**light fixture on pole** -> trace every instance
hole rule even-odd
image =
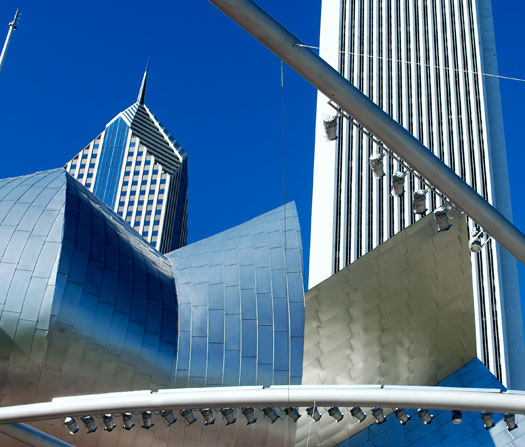
[[[404,193],[405,173],[400,171],[397,171],[393,174],[392,179],[392,187],[391,194],[396,197],[401,197]]]
[[[79,428],[74,418],[72,417],[67,417],[63,419],[63,422],[66,427],[67,427],[70,432],[71,436],[79,431]]]
[[[332,141],[336,140],[338,138],[337,133],[337,126],[338,116],[336,115],[334,116],[328,115],[324,117],[323,122],[324,127],[327,140]]]
[[[427,409],[421,409],[421,408],[417,410],[418,417],[423,420],[423,421],[426,425],[431,424],[432,420],[434,419],[434,415],[430,414]]]
[[[505,413],[504,415],[504,419],[507,425],[508,432],[509,431],[511,431],[517,428],[518,428],[518,426],[515,421],[515,415],[511,413]]]
[[[379,407],[376,407],[371,409],[371,412],[375,419],[376,419],[376,423],[379,425],[384,423],[385,421],[386,423],[386,417],[385,417],[383,409]]]
[[[334,418],[337,422],[340,422],[344,417],[344,416],[339,409],[339,408],[334,406],[334,407],[329,408],[328,412],[330,416]]]
[[[264,415],[269,418],[272,424],[276,422],[280,417],[279,415],[274,408],[270,407],[264,407],[263,410]]]
[[[200,409],[201,414],[203,417],[204,421],[204,425],[210,425],[214,424],[215,420],[214,413],[213,415],[213,410],[210,408],[203,408],[205,409]]]
[[[355,418],[360,422],[362,422],[366,419],[366,415],[360,407],[352,407],[350,410],[351,415]]]
[[[452,410],[451,415],[451,419],[453,424],[461,424],[462,422],[462,412],[459,410]]]
[[[123,428],[129,431],[130,430],[136,425],[133,422],[132,416],[133,416],[131,412],[126,412],[122,414],[123,422]]]
[[[254,408],[250,407],[244,407],[246,408],[242,408],[241,411],[245,417],[247,421],[247,425],[249,425],[254,423],[258,420],[257,419],[255,416],[255,412]]]
[[[425,214],[427,210],[426,205],[426,198],[427,190],[418,190],[414,192],[413,197],[413,209],[414,213],[418,214],[423,215]]]
[[[196,419],[191,409],[183,409],[179,411],[180,415],[185,419],[187,427],[188,426],[192,424],[196,421]]]
[[[235,413],[233,408],[221,408],[220,411],[226,421],[226,425],[229,425],[235,423],[236,421]]]
[[[115,428],[116,428],[116,425],[114,423],[112,414],[104,414],[103,416],[104,430],[110,432]]]
[[[491,238],[481,229],[478,226],[471,234],[471,238],[469,242],[469,248],[472,253],[479,253],[484,246],[488,243]],[[486,240],[484,242],[483,240],[486,236]]]
[[[294,422],[298,422],[297,421],[301,416],[297,408],[293,407],[288,407],[284,409],[285,414],[291,418]]]
[[[405,409],[403,408],[396,408],[394,411],[395,416],[396,416],[400,423],[400,424],[405,425],[410,421],[411,417],[407,413]]]
[[[143,411],[141,417],[142,415],[142,422],[143,420],[142,428],[147,429],[149,429],[155,425],[152,422],[152,412],[150,411]]]
[[[177,419],[174,414],[172,410],[160,410],[160,415],[163,419],[164,420],[168,427],[175,423]],[[182,409],[180,413],[182,416]],[[185,418],[187,422],[189,420]],[[193,414],[190,415],[193,417]],[[191,414],[191,410],[189,410],[190,412]]]
[[[91,415],[87,415],[89,416],[85,416],[81,417],[82,422],[84,423],[87,429],[87,433],[92,433],[96,431],[98,427],[97,426],[94,419]]]
[[[484,428],[487,430],[495,426],[494,420],[493,417],[493,413],[489,411],[482,411],[480,415],[484,423]]]
[[[383,177],[385,174],[383,164],[383,160],[384,155],[380,153],[376,153],[376,154],[371,155],[369,159],[369,163],[370,167],[373,172],[375,178],[377,179]]]
[[[436,221],[438,228],[438,232],[445,231],[446,231],[450,228],[448,211],[450,211],[448,207],[443,206],[438,208],[433,212],[435,221]]]
[[[313,420],[314,418],[314,421],[318,421],[321,419],[321,415],[317,407],[315,406],[311,406],[306,409],[307,414],[312,417]]]

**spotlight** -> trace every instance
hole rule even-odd
[[[74,418],[72,417],[67,417],[63,419],[63,420],[64,425],[69,429],[71,436],[79,431],[79,428]]]
[[[289,416],[294,422],[298,422],[297,421],[301,416],[296,407],[288,407],[284,409],[284,411],[288,417]]]
[[[378,424],[379,425],[385,422],[386,422],[386,418],[384,415],[383,409],[379,407],[374,407],[376,408],[372,408],[371,411],[372,415],[375,417],[377,425]]]
[[[384,176],[385,175],[383,167],[383,155],[381,154],[372,154],[369,159],[369,163],[370,167],[373,172],[375,178],[380,178]]]
[[[81,417],[82,422],[85,424],[88,433],[91,433],[96,431],[98,427],[96,425],[94,418],[90,415],[86,416]]]
[[[451,226],[448,221],[449,218],[448,213],[448,209],[445,207],[438,207],[434,212],[434,218],[437,224],[438,228],[438,232],[445,231],[447,231],[450,227]]]
[[[393,174],[392,181],[392,187],[391,194],[396,197],[403,195],[404,191],[405,173],[398,171]]]
[[[326,135],[327,140],[332,141],[337,139],[337,116],[330,116],[328,115],[324,117],[323,123]]]
[[[215,418],[213,412],[211,408],[206,408],[204,409],[200,409],[200,411],[204,419],[204,425],[209,425],[214,424],[215,420]]]
[[[132,414],[131,412],[126,412],[122,414],[123,422],[123,428],[129,431],[130,430],[136,425],[133,423]]]
[[[452,410],[451,415],[452,423],[455,424],[461,424],[462,420],[462,412],[458,410]]]
[[[430,414],[427,409],[418,409],[417,412],[419,418],[423,420],[426,425],[427,423],[427,425],[431,423],[434,417],[434,415]]]
[[[191,409],[183,409],[179,411],[180,415],[185,419],[187,426],[191,425],[192,424],[196,421],[196,419]]]
[[[515,421],[515,415],[511,413],[505,413],[504,415],[504,419],[507,425],[508,432],[509,431],[511,431],[517,428],[518,428],[518,426]]]
[[[471,239],[469,244],[469,248],[472,253],[476,253],[480,252],[483,246],[481,239],[481,238],[483,234],[481,233]]]
[[[256,422],[257,420],[256,416],[255,418],[255,413],[254,408],[250,407],[240,409],[246,418],[247,422],[247,425],[249,425]]]
[[[172,410],[161,410],[160,413],[161,417],[163,418],[166,423],[168,427],[174,423],[175,423],[177,419],[174,415]],[[192,416],[193,418],[193,415],[190,410],[189,410]],[[182,409],[180,413],[182,416]],[[190,425],[189,422],[188,425]],[[193,422],[195,421],[194,419]]]
[[[355,418],[360,422],[362,422],[365,420],[366,416],[366,415],[360,407],[352,407],[350,410],[351,415]]]
[[[495,424],[493,418],[493,413],[489,411],[482,411],[480,415],[484,423],[484,428],[487,430],[495,426]]]
[[[395,416],[397,417],[399,421],[402,425],[406,425],[410,420],[411,419],[410,415],[407,414],[405,409],[403,408],[396,408],[394,411]]]
[[[274,408],[270,407],[264,407],[263,410],[264,415],[268,417],[270,420],[272,424],[280,417],[277,413]]]
[[[318,421],[321,419],[321,415],[317,407],[311,406],[313,407],[308,407],[306,410],[307,414],[313,418],[315,420],[313,421]]]
[[[226,425],[229,425],[235,423],[236,421],[235,413],[233,408],[221,408],[220,411],[226,421]]]
[[[338,407],[330,407],[328,411],[329,415],[335,419],[336,419],[337,422],[340,422],[344,417],[344,416],[341,412]]]
[[[104,414],[103,416],[104,430],[110,432],[117,426],[114,424],[112,414]]]
[[[413,209],[416,214],[424,215],[425,214],[427,210],[426,205],[426,195],[427,191],[425,190],[419,190],[414,192],[413,197]]]
[[[150,411],[144,411],[142,414],[142,422],[143,420],[142,428],[147,429],[149,429],[155,425],[152,422],[152,412]]]

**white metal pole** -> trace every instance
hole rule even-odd
[[[343,407],[360,406],[364,407],[403,408],[423,408],[439,410],[489,411],[503,413],[525,414],[525,394],[520,392],[502,392],[497,389],[464,389],[439,387],[362,385],[322,385],[314,386],[233,387],[202,388],[118,393],[61,398],[48,402],[14,406],[0,408],[0,423],[25,422],[95,414],[133,412],[164,409],[246,407],[307,407],[314,404],[320,407],[338,406]]]
[[[1,72],[4,64],[7,52],[11,39],[13,31],[16,30],[19,16],[19,9],[17,9],[15,13],[15,15],[13,21],[9,23],[9,29],[3,48],[2,52],[0,56],[0,72]]]
[[[294,69],[327,97],[338,104],[343,110],[353,117],[444,194],[520,261],[525,265],[525,236],[509,221],[447,166],[417,139],[320,57],[308,48],[303,47],[301,41],[252,1],[248,0],[208,0],[222,11]]]

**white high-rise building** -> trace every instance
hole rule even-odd
[[[512,218],[500,95],[498,79],[480,73],[497,73],[497,65],[491,4],[490,0],[322,0],[320,55],[388,113],[412,133],[468,183],[507,217]],[[338,138],[331,141],[327,139],[323,123],[324,118],[335,113],[324,94],[318,94],[309,287],[315,285],[376,247],[420,218],[412,209],[412,192],[426,187],[413,174],[406,174],[405,193],[395,198],[391,193],[393,173],[403,168],[388,155],[384,159],[385,177],[375,179],[369,166],[370,156],[381,151],[379,147],[345,118],[338,117]],[[524,386],[523,371],[524,348],[516,260],[491,239],[478,254],[472,254],[472,271],[478,356],[504,384],[517,388]],[[426,206],[431,212],[442,204],[441,198],[428,192]],[[474,222],[469,221],[469,229],[474,230]]]

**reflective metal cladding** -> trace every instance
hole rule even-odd
[[[270,212],[237,227],[164,256],[154,249],[99,199],[62,169],[58,169],[0,181],[0,375],[7,378],[0,401],[1,406],[51,399],[56,396],[188,386],[240,385],[300,383],[302,371],[304,304],[302,258],[299,224],[294,203]]]

